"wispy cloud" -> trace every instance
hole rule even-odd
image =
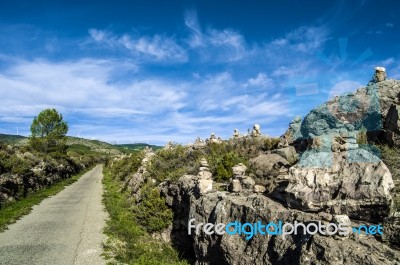
[[[264,132],[274,136],[284,132],[288,123],[294,116],[311,108],[327,98],[330,90],[338,92],[359,84],[357,79],[351,81],[344,69],[333,69],[318,58],[318,52],[324,52],[330,39],[330,30],[324,26],[303,26],[270,38],[257,41],[248,41],[240,31],[230,28],[218,28],[200,22],[195,10],[184,12],[184,28],[178,28],[175,34],[162,32],[142,35],[139,31],[121,32],[117,30],[90,28],[85,38],[67,44],[73,43],[77,56],[49,58],[48,54],[61,49],[56,45],[62,42],[47,37],[47,51],[39,56],[24,58],[0,54],[0,126],[15,129],[15,125],[29,127],[30,120],[42,109],[52,107],[59,109],[70,123],[70,134],[112,141],[128,142],[149,140],[159,144],[171,140],[182,142],[193,141],[196,136],[207,137],[212,131],[226,139],[236,127],[243,133],[255,123],[261,124]],[[378,61],[380,65],[392,66],[398,57],[389,57],[385,60]],[[312,88],[312,93],[295,93],[298,87],[305,89]]]
[[[127,34],[119,36],[107,30],[89,29],[90,36],[94,42],[105,45],[110,48],[121,48],[125,49],[134,55],[139,56],[143,59],[177,63],[187,62],[187,54],[184,48],[183,48],[171,37],[161,35],[147,36],[143,36],[136,38]]]
[[[268,79],[263,73],[243,80],[233,78],[230,73],[224,72],[198,77],[192,80],[168,79],[146,75],[139,78],[137,74],[129,80],[119,81],[117,73],[129,67],[136,69],[134,65],[122,61],[87,59],[59,62],[51,62],[43,60],[13,62],[7,69],[0,74],[0,82],[3,95],[0,99],[0,121],[21,124],[28,128],[31,118],[45,108],[53,107],[61,111],[70,122],[71,133],[75,135],[81,132],[82,136],[99,138],[103,134],[102,139],[111,141],[114,136],[125,141],[132,137],[141,138],[146,135],[154,141],[165,139],[172,139],[185,142],[197,135],[205,137],[212,131],[218,132],[222,137],[229,137],[232,129],[238,127],[244,130],[256,122],[266,124],[288,113],[284,110],[285,100],[277,96],[268,99],[259,94],[254,95],[246,93],[245,86],[268,86]],[[110,128],[96,131],[102,123]]]
[[[197,13],[193,9],[185,12],[184,20],[186,25],[190,32],[190,35],[186,42],[192,50],[195,50],[202,56],[203,60],[211,60],[219,62],[230,62],[239,60],[246,56],[247,50],[245,39],[241,34],[231,29],[226,29],[220,30],[209,27],[204,30],[201,26],[198,20]]]
[[[0,100],[2,114],[9,115],[29,115],[46,106],[54,106],[66,110],[81,111],[87,114],[115,117],[117,116],[163,112],[168,109],[177,110],[185,104],[180,101],[186,96],[184,90],[177,86],[160,80],[154,79],[124,81],[123,84],[114,79],[117,72],[136,67],[122,61],[112,61],[88,59],[55,63],[42,60],[30,62],[26,61],[9,67],[4,73],[0,74],[0,79],[3,95]]]

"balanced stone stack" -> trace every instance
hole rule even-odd
[[[233,138],[234,139],[240,138],[240,134],[238,129],[234,129]]]
[[[386,69],[383,67],[376,67],[375,69],[375,73],[373,79],[376,82],[380,82],[385,81],[387,76],[386,73]]]
[[[255,124],[253,127],[253,129],[251,133],[252,138],[253,137],[257,137],[261,136],[261,131],[260,126],[259,124]]]
[[[233,175],[229,184],[228,189],[229,191],[234,192],[241,192],[243,189],[248,190],[252,190],[255,184],[255,181],[250,177],[245,175],[247,168],[244,164],[240,163],[239,164],[232,167]]]
[[[198,190],[200,194],[204,194],[211,191],[213,186],[212,174],[209,169],[209,166],[207,161],[204,157],[200,162],[200,166],[199,171],[197,177],[197,181],[196,185]]]

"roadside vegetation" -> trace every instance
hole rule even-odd
[[[106,161],[108,154],[95,151],[86,146],[77,144],[68,145],[66,134],[68,130],[68,126],[59,113],[54,109],[48,109],[43,111],[33,120],[31,128],[31,135],[28,141],[24,141],[25,144],[20,144],[24,137],[2,135],[0,138],[0,230],[4,229],[6,225],[11,223],[30,211],[32,206],[41,202],[41,200],[62,190],[65,185],[68,185],[77,180],[80,175],[94,164]]]
[[[205,146],[197,148],[178,145],[174,145],[172,149],[163,149],[158,151],[147,168],[148,172],[148,177],[156,179],[159,183],[166,180],[175,181],[185,174],[197,174],[200,164],[200,159],[205,158],[208,162],[214,180],[218,182],[224,182],[228,180],[233,176],[232,167],[240,163],[249,166],[249,160],[257,156],[260,152],[270,150],[276,147],[279,141],[278,138],[261,137],[257,138],[245,137],[247,138],[233,139],[228,141],[224,141],[220,143],[207,143]]]
[[[163,198],[159,194],[156,188],[149,183],[144,185],[141,190],[142,197],[140,203],[135,201],[128,190],[122,189],[125,180],[139,168],[143,156],[137,152],[116,162],[108,163],[104,170],[104,176],[103,183],[105,188],[104,201],[106,207],[110,215],[105,231],[108,236],[108,240],[104,247],[105,249],[105,255],[108,260],[109,264],[146,264],[150,265],[155,264],[187,264],[187,262],[180,259],[176,250],[169,244],[152,237],[150,233],[159,232],[168,226],[172,221],[172,211],[168,209]]]
[[[72,176],[71,178],[65,179],[59,182],[48,188],[40,190],[34,193],[28,195],[21,200],[13,201],[5,205],[0,210],[0,232],[5,230],[9,224],[11,224],[15,222],[23,216],[31,212],[33,206],[38,204],[44,199],[50,196],[53,196],[61,191],[67,186],[77,181],[83,174],[92,168],[88,168],[79,174]]]
[[[145,172],[137,173],[145,156],[145,152],[133,152],[109,161],[104,169],[104,177],[103,181],[105,188],[104,201],[110,217],[105,231],[109,238],[105,246],[105,255],[110,264],[188,264],[188,262],[181,259],[180,255],[168,241],[161,240],[162,236],[169,235],[174,217],[173,212],[167,205],[164,197],[160,196],[159,184],[165,181],[175,182],[185,174],[197,175],[200,165],[201,158],[206,158],[215,181],[226,182],[233,174],[232,167],[239,163],[249,164],[249,159],[256,156],[262,151],[268,150],[278,143],[277,138],[267,138],[261,137],[257,139],[245,138],[226,141],[219,143],[208,143],[201,146],[185,146],[174,144],[168,148],[157,150],[145,166]],[[138,182],[140,186],[138,190],[133,191],[129,188]]]

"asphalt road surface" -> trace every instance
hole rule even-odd
[[[96,167],[82,176],[79,180],[56,195],[43,200],[41,204],[34,206],[32,212],[10,226],[8,230],[0,234],[0,264],[14,265],[35,264],[45,265],[94,264],[106,264],[101,255],[102,247],[105,237],[102,232],[107,216],[102,201],[102,165],[97,165]]]

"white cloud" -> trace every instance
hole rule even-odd
[[[340,82],[339,82],[333,86],[329,92],[329,96],[328,99],[332,99],[333,97],[338,96],[344,95],[348,93],[353,92],[358,88],[363,87],[363,85],[356,81],[350,80],[344,80]]]
[[[272,79],[267,76],[267,75],[263,73],[259,73],[255,78],[250,78],[245,85],[245,87],[249,87],[249,86],[253,87],[262,88],[260,89],[271,88],[272,87],[274,83]]]
[[[388,66],[394,63],[395,61],[393,57],[389,57],[391,58],[387,58],[386,60],[382,61],[380,65],[387,66]]]
[[[145,59],[167,62],[186,62],[188,58],[185,49],[180,46],[173,38],[157,34],[153,36],[143,36],[135,38],[127,34],[119,36],[108,31],[95,29],[89,29],[89,34],[93,41],[107,46],[111,48],[123,48],[135,55],[138,55]]]
[[[389,22],[385,24],[387,26],[385,27],[392,28],[394,27],[394,24]]]
[[[293,60],[299,59],[303,60],[304,56],[308,56],[311,54],[315,54],[322,49],[323,45],[329,38],[329,31],[324,26],[316,27],[311,26],[309,27],[303,26],[284,34],[284,37],[277,38],[269,42],[264,45],[263,49],[267,58],[272,61],[279,62],[288,62],[293,63]]]
[[[108,34],[109,35],[106,31],[94,29],[89,29],[89,33],[90,35],[95,41],[99,42],[103,41],[107,41],[109,38]]]
[[[231,62],[240,60],[247,55],[246,43],[244,37],[236,31],[229,29],[218,30],[210,27],[205,30],[202,29],[198,20],[197,13],[194,11],[186,11],[184,18],[186,27],[187,26],[191,33],[187,41],[187,43],[191,49],[197,51],[204,60],[210,60],[220,62]]]
[[[141,140],[145,134],[152,141],[171,140],[186,142],[198,135],[205,137],[212,131],[218,132],[222,137],[229,137],[233,128],[249,127],[256,122],[269,122],[285,114],[284,107],[285,101],[278,97],[266,99],[261,95],[247,95],[243,89],[244,83],[234,79],[230,73],[226,72],[205,76],[199,76],[190,82],[177,79],[173,81],[149,76],[133,81],[117,82],[115,75],[130,65],[121,61],[114,61],[90,59],[82,59],[55,63],[44,60],[22,61],[13,64],[0,74],[0,89],[2,93],[0,100],[0,121],[11,123],[28,128],[31,118],[42,110],[50,107],[58,109],[67,118],[73,119],[70,123],[71,134],[75,135],[81,132],[81,136],[111,141],[112,137],[126,140],[133,136]],[[264,75],[260,74],[250,80],[254,84],[263,84],[266,79]],[[101,125],[107,127],[98,131]]]
[[[186,94],[181,87],[163,80],[153,79],[139,80],[134,82],[120,83],[113,79],[115,73],[126,69],[127,65],[122,61],[114,61],[82,59],[78,61],[69,61],[61,63],[53,63],[46,61],[25,62],[12,66],[4,73],[0,75],[0,88],[3,95],[0,99],[0,107],[2,115],[17,115],[22,116],[33,115],[45,107],[55,107],[67,111],[71,110],[94,116],[111,117],[117,117],[150,113],[160,113],[164,111],[178,109],[185,105],[183,100]]]

